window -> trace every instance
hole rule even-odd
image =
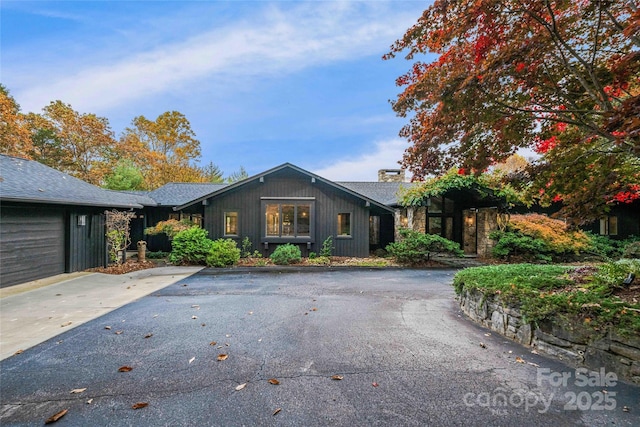
[[[338,213],[338,228],[337,237],[351,237],[351,213]]]
[[[265,238],[269,239],[284,240],[301,239],[311,239],[312,229],[313,201],[293,199],[291,200],[281,201],[269,200],[263,202]]]
[[[600,235],[618,235],[618,228],[617,217],[613,216],[608,216],[600,218]]]
[[[238,212],[233,211],[229,212],[224,212],[224,236],[238,236]]]

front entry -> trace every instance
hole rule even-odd
[[[477,255],[477,209],[473,208],[471,209],[463,210],[463,250],[465,255]]]

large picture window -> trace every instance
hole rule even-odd
[[[313,220],[313,201],[305,199],[293,199],[289,200],[263,200],[264,222],[265,237],[268,240],[282,240],[311,239],[311,235]]]

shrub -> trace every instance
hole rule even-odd
[[[562,261],[568,261],[590,250],[593,246],[592,239],[585,232],[569,230],[564,222],[539,214],[529,214],[525,215],[512,215],[506,230],[492,232],[489,237],[497,241],[492,253],[496,257],[509,260],[513,257],[528,261],[549,262],[553,260]]]
[[[497,258],[504,259],[509,261],[514,257],[526,261],[539,261],[550,262],[552,259],[550,255],[551,251],[547,244],[543,240],[524,235],[522,233],[505,231],[495,231],[490,234],[491,239],[498,240],[492,251],[492,255]]]
[[[298,246],[288,243],[287,244],[278,246],[271,255],[270,258],[275,264],[282,265],[286,265],[294,263],[300,262],[302,257],[300,249]]]
[[[321,257],[331,257],[333,253],[334,248],[333,243],[333,238],[332,236],[328,236],[324,241],[322,245],[322,247],[319,254]]]
[[[144,233],[146,235],[156,235],[164,233],[168,236],[169,240],[172,240],[176,235],[182,231],[187,230],[197,225],[190,220],[184,219],[179,221],[174,219],[169,220],[163,221],[158,222],[154,227],[145,228]]]
[[[158,251],[154,252],[150,251],[152,252],[146,252],[146,258],[151,259],[163,259],[169,256],[169,252]]]
[[[635,242],[628,243],[625,248],[623,253],[623,257],[625,258],[634,259],[640,259],[640,241],[633,241]]]
[[[314,258],[309,257],[308,262],[311,265],[330,265],[331,261],[329,257],[321,256],[317,257],[312,257]]]
[[[219,239],[212,242],[209,252],[206,257],[206,265],[212,267],[224,267],[233,265],[237,263],[241,256],[241,252],[234,240],[230,239]]]
[[[317,256],[318,255],[314,252],[309,252],[308,257],[311,261],[311,259],[315,259]]]
[[[207,238],[207,231],[198,227],[193,227],[186,230],[181,231],[173,238],[172,247],[172,251],[169,257],[170,262],[176,264],[205,264],[207,257],[210,253],[213,241]]]
[[[387,252],[398,262],[402,264],[414,265],[418,265],[430,260],[432,254],[437,253],[448,253],[457,256],[463,256],[463,252],[460,248],[459,244],[434,234],[426,234],[404,228],[399,230],[402,241],[391,243],[386,248]]]
[[[587,231],[586,234],[589,238],[590,242],[589,248],[589,252],[602,258],[613,259],[619,259],[622,255],[624,246],[627,242],[610,239],[608,236],[598,235]]]

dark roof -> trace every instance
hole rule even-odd
[[[412,185],[411,183],[399,182],[337,182],[337,184],[341,185],[357,193],[361,194],[382,204],[389,206],[398,206],[398,196],[401,188],[406,188]]]
[[[0,154],[0,201],[10,201],[72,205],[123,208],[141,208],[145,205],[155,206],[154,200],[144,196],[106,190],[88,183],[52,168],[38,162]]]
[[[153,191],[147,192],[147,196],[152,198],[159,206],[178,206],[183,205],[224,188],[229,184],[199,183],[168,183],[163,186]]]
[[[321,177],[289,163],[285,163],[281,165],[261,173],[229,185],[204,195],[196,199],[186,202],[182,205],[177,206],[173,209],[178,210],[182,209],[206,199],[240,187],[250,182],[262,179],[262,178],[275,173],[286,172],[291,172],[306,175],[316,181],[321,182],[334,188],[338,189],[361,199],[384,210],[392,211],[387,205],[367,196],[357,192],[347,187]]]

